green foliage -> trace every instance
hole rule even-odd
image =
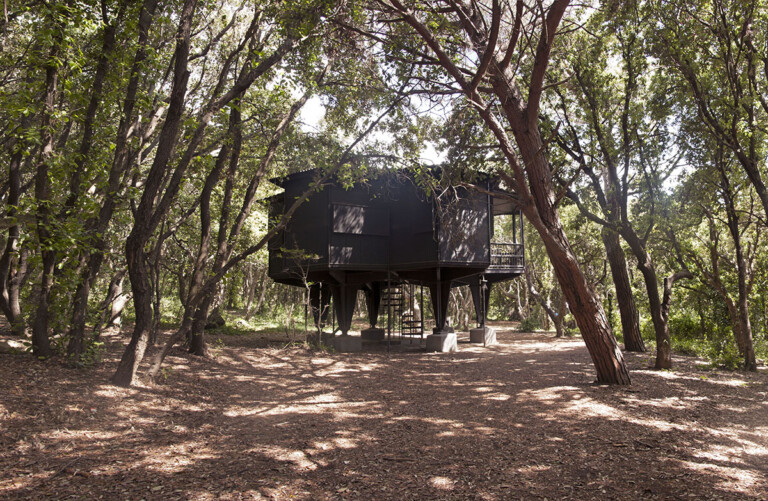
[[[676,340],[690,340],[701,339],[703,335],[701,331],[699,322],[690,316],[682,314],[676,314],[669,319],[669,325],[670,335]]]
[[[527,317],[522,320],[518,328],[518,332],[535,332],[541,328],[541,324],[536,318],[532,317]]]
[[[602,219],[617,215],[600,207],[603,166],[612,162],[626,190],[627,218],[646,244],[660,278],[687,267],[697,276],[683,287],[675,286],[669,323],[674,350],[709,358],[716,366],[735,367],[739,364],[726,300],[739,300],[739,270],[726,196],[731,197],[737,218],[735,228],[751,270],[748,295],[757,357],[768,358],[768,252],[765,245],[765,214],[745,165],[752,161],[758,174],[765,175],[768,141],[767,75],[758,63],[766,61],[767,2],[672,1],[574,6],[565,14],[583,29],[561,30],[554,45],[541,112],[547,157],[554,170],[559,215],[588,282],[601,295],[615,333],[621,333],[600,227],[568,198],[568,189],[577,194],[583,207]],[[382,169],[413,165],[417,182],[430,193],[507,164],[473,104],[450,94],[452,78],[422,55],[431,51],[403,22],[386,22],[366,4],[315,0],[265,1],[240,11],[230,2],[199,2],[194,20],[188,90],[176,149],[166,168],[173,169],[200,122],[200,111],[216,92],[218,74],[228,75],[227,88],[239,70],[264,60],[287,37],[299,45],[237,101],[215,113],[159,229],[145,247],[147,263],[157,264],[151,287],[160,293],[161,327],[177,328],[201,238],[200,192],[222,149],[235,141],[227,131],[232,108],[242,113],[242,147],[227,207],[224,173],[211,195],[211,247],[227,237],[251,181],[311,168],[330,169],[350,142],[396,102],[373,136],[361,142],[335,178],[344,186],[372,180]],[[140,3],[104,3],[78,1],[38,3],[10,2],[0,41],[0,163],[5,170],[19,153],[21,194],[16,207],[4,206],[5,215],[21,215],[34,222],[21,224],[18,248],[9,254],[9,278],[18,270],[21,255],[28,256],[28,274],[19,291],[25,323],[34,321],[43,251],[55,251],[57,261],[49,314],[50,332],[56,352],[66,352],[74,292],[83,279],[85,257],[104,251],[105,263],[92,285],[86,321],[90,327],[101,319],[111,273],[125,267],[124,248],[166,118],[180,2],[162,2],[148,35],[147,57],[142,64],[127,149],[130,165],[115,193],[116,210],[104,232],[87,223],[98,216],[110,194],[110,169],[116,160],[117,138],[138,41]],[[227,307],[246,309],[248,292],[256,291],[251,319],[228,311],[221,334],[246,335],[256,331],[293,332],[304,325],[303,290],[272,284],[266,277],[267,250],[263,249],[226,275],[217,294]],[[507,291],[494,287],[489,310],[498,320],[525,317],[518,328],[527,331],[543,328],[547,317],[520,277]],[[460,26],[449,14],[418,2],[413,7],[448,55],[465,67],[473,62]],[[532,230],[526,232],[526,257],[533,284],[552,308],[567,310],[542,242]],[[288,126],[270,164],[261,170],[275,130],[305,91],[325,108],[324,118],[312,131],[296,122]],[[79,152],[106,30],[113,21],[118,42],[109,55],[89,153]],[[235,255],[259,240],[270,226],[264,204],[255,203],[231,249]],[[637,259],[628,255],[633,290],[642,316],[642,334],[651,350],[654,339],[642,276],[636,271]],[[52,131],[55,145],[45,164],[53,193],[38,200],[34,181],[45,135]],[[443,179],[437,180],[418,161],[428,142],[448,152]],[[258,36],[246,44],[253,62],[237,55],[228,70],[224,65],[248,28],[254,10],[259,11]],[[86,337],[82,366],[99,363],[103,345]],[[54,109],[46,109],[46,71],[58,71]],[[50,208],[49,239],[38,236],[35,213]],[[511,241],[511,221],[497,218],[495,240]],[[530,74],[531,59],[523,50],[514,79]],[[262,181],[255,197],[259,201],[275,193],[277,188]],[[386,44],[362,35],[363,30],[376,28]],[[480,90],[492,110],[501,103],[495,102],[481,81]],[[576,156],[561,148],[563,141],[581,144]],[[229,219],[220,229],[215,222],[229,210]],[[134,314],[130,302],[124,316],[129,322]],[[151,254],[158,241],[162,243],[158,257]],[[535,26],[533,9],[524,14]],[[688,170],[675,169],[684,160]]]

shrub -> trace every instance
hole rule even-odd
[[[669,326],[670,336],[675,339],[696,339],[702,337],[703,333],[701,333],[699,324],[697,320],[687,315],[674,315],[669,320]]]
[[[519,332],[534,332],[540,328],[540,324],[536,319],[532,317],[528,317],[523,319],[520,323],[519,328],[518,327]]]

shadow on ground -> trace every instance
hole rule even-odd
[[[116,365],[122,339],[109,342],[109,357],[101,366],[81,372],[53,362],[38,363],[23,355],[0,355],[0,495],[7,498],[108,499],[544,499],[763,499],[768,497],[768,379],[765,374],[731,373],[698,369],[693,359],[678,357],[675,372],[647,370],[649,355],[628,355],[634,385],[624,388],[597,386],[587,352],[580,340],[502,331],[499,345],[484,348],[462,343],[456,354],[390,353],[331,354],[298,348],[263,348],[240,337],[225,340],[214,359],[203,360],[174,351],[162,384],[123,390],[105,384]]]

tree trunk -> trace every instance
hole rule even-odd
[[[152,325],[152,297],[147,268],[143,249],[144,243],[138,233],[130,235],[126,243],[126,258],[132,290],[134,307],[136,319],[131,340],[126,348],[116,371],[111,380],[117,386],[128,387],[132,384],[147,346]],[[136,224],[141,226],[147,223],[138,220]]]
[[[525,271],[525,278],[529,295],[536,301],[537,301],[545,312],[545,317],[551,319],[555,325],[556,331],[556,337],[562,337],[562,320],[561,318],[558,324],[558,314],[536,288],[533,282],[533,273],[531,270],[530,266],[526,266]],[[548,330],[548,326],[544,328]],[[540,280],[538,285],[541,285]]]
[[[753,343],[749,307],[749,296],[751,292],[751,267],[747,262],[741,238],[740,214],[737,210],[728,173],[722,155],[722,149],[717,150],[716,164],[719,168],[722,193],[727,215],[727,223],[734,245],[736,261],[738,289],[738,317],[736,321],[732,322],[740,353],[744,359],[744,369],[748,371],[756,371],[757,367]]]
[[[9,227],[4,251],[0,261],[0,307],[11,325],[13,332],[19,337],[25,337],[25,324],[19,299],[21,284],[25,278],[28,263],[26,250],[20,249],[20,226],[17,222]],[[21,193],[21,165],[25,148],[18,144],[18,141],[11,141],[11,148],[12,152],[8,166],[8,182],[9,186],[8,197],[6,201],[6,216],[12,220],[17,217]],[[30,125],[30,117],[24,117],[19,128],[20,133],[26,132]]]
[[[513,115],[510,120],[513,124],[513,131],[522,156],[534,204],[523,206],[523,211],[540,234],[557,279],[584,340],[596,369],[598,382],[610,384],[630,384],[630,378],[620,350],[611,329],[601,303],[582,272],[562,226],[557,209],[554,204],[555,198],[551,175],[544,152],[545,148],[537,127],[522,127]],[[508,110],[508,116],[515,110]]]
[[[626,264],[626,258],[620,244],[619,234],[603,226],[601,233],[607,256],[615,289],[620,315],[625,347],[626,351],[641,352],[646,351],[639,327],[639,316],[632,291]]]
[[[104,254],[100,253],[87,261],[85,277],[77,284],[74,298],[67,350],[67,354],[71,362],[76,364],[79,362],[84,350],[84,338],[86,324],[87,306],[91,285],[95,280]]]
[[[68,347],[68,355],[74,360],[78,360],[82,353],[88,300],[91,289],[101,269],[107,244],[104,235],[111,219],[120,196],[120,188],[123,183],[124,174],[129,165],[128,137],[133,119],[141,73],[140,69],[147,56],[146,45],[158,0],[145,0],[140,11],[138,26],[138,45],[132,66],[115,143],[115,151],[104,194],[104,200],[98,215],[88,220],[85,225],[87,233],[93,237],[93,247],[89,254],[76,291],[69,331],[70,343]],[[119,24],[123,9],[114,23]],[[109,46],[109,41],[105,39],[104,46]],[[82,144],[86,144],[85,136]],[[114,45],[114,35],[111,44]]]
[[[40,128],[43,147],[35,178],[35,197],[37,205],[37,232],[42,260],[42,275],[37,307],[33,325],[32,338],[33,353],[38,357],[46,358],[52,355],[48,334],[50,293],[52,289],[56,262],[56,252],[54,248],[54,239],[53,222],[51,216],[51,181],[49,176],[50,164],[54,151],[53,124],[56,98],[58,90],[58,66],[59,45],[63,36],[62,26],[56,26],[53,47],[47,56],[46,81],[44,104]]]
[[[744,357],[746,351],[746,347],[744,341],[744,336],[742,330],[742,325],[740,317],[740,313],[738,305],[726,294],[721,294],[722,298],[726,305],[734,337],[734,341],[737,347],[740,356]]]
[[[257,304],[255,308],[255,312],[257,313],[261,312],[266,298],[266,293],[269,285],[268,276],[266,270],[265,270],[261,277],[259,298]]]
[[[122,286],[126,272],[124,268],[114,273],[110,281],[107,294],[100,306],[101,315],[99,320],[94,327],[94,338],[98,338],[104,326],[110,328],[120,324],[120,314],[123,308],[119,305],[122,292]],[[121,304],[125,305],[125,299],[123,299]]]
[[[757,370],[756,356],[755,356],[749,306],[749,297],[750,289],[747,278],[748,268],[740,241],[737,241],[736,245],[738,280],[738,307],[739,315],[738,322],[741,340],[740,344],[743,348],[742,354],[744,358],[744,369],[753,372]]]
[[[245,315],[245,319],[249,320],[252,314],[253,300],[254,302],[258,274],[254,270],[255,266],[252,264],[248,264],[246,274],[247,281],[246,294]]]
[[[208,293],[195,312],[190,334],[190,338],[189,353],[199,356],[207,357],[207,348],[205,342],[204,334],[209,314],[210,308],[213,303],[213,293]]]
[[[129,299],[129,295],[118,292],[118,294],[112,304],[110,311],[110,316],[107,325],[108,328],[119,330],[122,324],[122,313]],[[123,280],[121,280],[119,290],[122,291]]]
[[[196,4],[195,0],[186,0],[183,6],[176,38],[176,49],[174,55],[174,73],[173,82],[166,119],[160,134],[159,143],[152,166],[146,178],[141,201],[135,215],[134,226],[126,242],[126,258],[132,289],[136,319],[131,341],[126,348],[112,382],[119,386],[129,387],[133,382],[147,346],[152,325],[152,294],[144,251],[144,247],[158,225],[165,211],[153,209],[169,161],[175,145],[182,118],[189,74],[187,69],[190,49],[190,36],[192,20]],[[171,201],[164,198],[166,206]],[[172,181],[178,185],[181,179]]]
[[[553,321],[555,325],[556,333],[556,337],[560,338],[565,336],[565,318],[567,314],[567,306],[561,291],[557,285],[553,290],[557,307],[557,314]]]

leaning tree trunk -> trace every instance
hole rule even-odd
[[[117,370],[111,381],[118,386],[129,387],[133,382],[147,346],[152,325],[152,293],[144,248],[164,215],[171,198],[167,191],[161,200],[162,209],[155,209],[154,205],[175,146],[182,119],[189,75],[188,69],[191,26],[196,6],[195,0],[185,0],[180,17],[176,40],[176,49],[174,53],[174,73],[171,94],[165,120],[159,136],[159,144],[150,170],[146,177],[141,201],[135,215],[133,228],[126,242],[126,261],[132,288],[136,321],[130,342],[124,352]],[[175,171],[172,181],[174,192],[181,181],[174,176],[183,172]]]
[[[670,369],[672,365],[671,354],[671,341],[668,326],[667,317],[662,310],[662,299],[659,293],[659,282],[653,260],[646,250],[643,242],[629,225],[623,225],[621,235],[627,243],[637,259],[637,266],[643,276],[649,303],[649,309],[654,327],[656,343],[656,354],[655,369]]]
[[[564,233],[556,234],[543,239],[556,276],[589,352],[597,371],[597,379],[599,383],[630,384],[630,378],[623,361],[623,357],[609,324],[601,303],[579,268],[577,259],[570,248]]]
[[[138,365],[142,360],[147,346],[152,325],[152,301],[151,286],[149,280],[149,272],[145,260],[142,238],[137,238],[132,232],[126,243],[126,258],[131,285],[136,319],[131,340],[123,354],[117,370],[111,379],[112,383],[118,386],[127,387],[131,385],[137,373]],[[138,220],[135,224],[143,224]]]
[[[603,226],[601,234],[610,268],[615,289],[620,315],[625,347],[626,351],[641,352],[646,351],[639,327],[639,316],[632,291],[624,252],[621,247],[618,233]]]
[[[558,281],[596,368],[598,382],[613,384],[630,384],[630,378],[620,349],[612,331],[600,301],[581,270],[564,230],[557,211],[551,171],[544,153],[545,148],[538,128],[518,123],[521,117],[511,116],[515,109],[507,110],[513,105],[504,106],[512,123],[516,141],[521,153],[534,204],[523,205],[522,209],[541,237]]]

